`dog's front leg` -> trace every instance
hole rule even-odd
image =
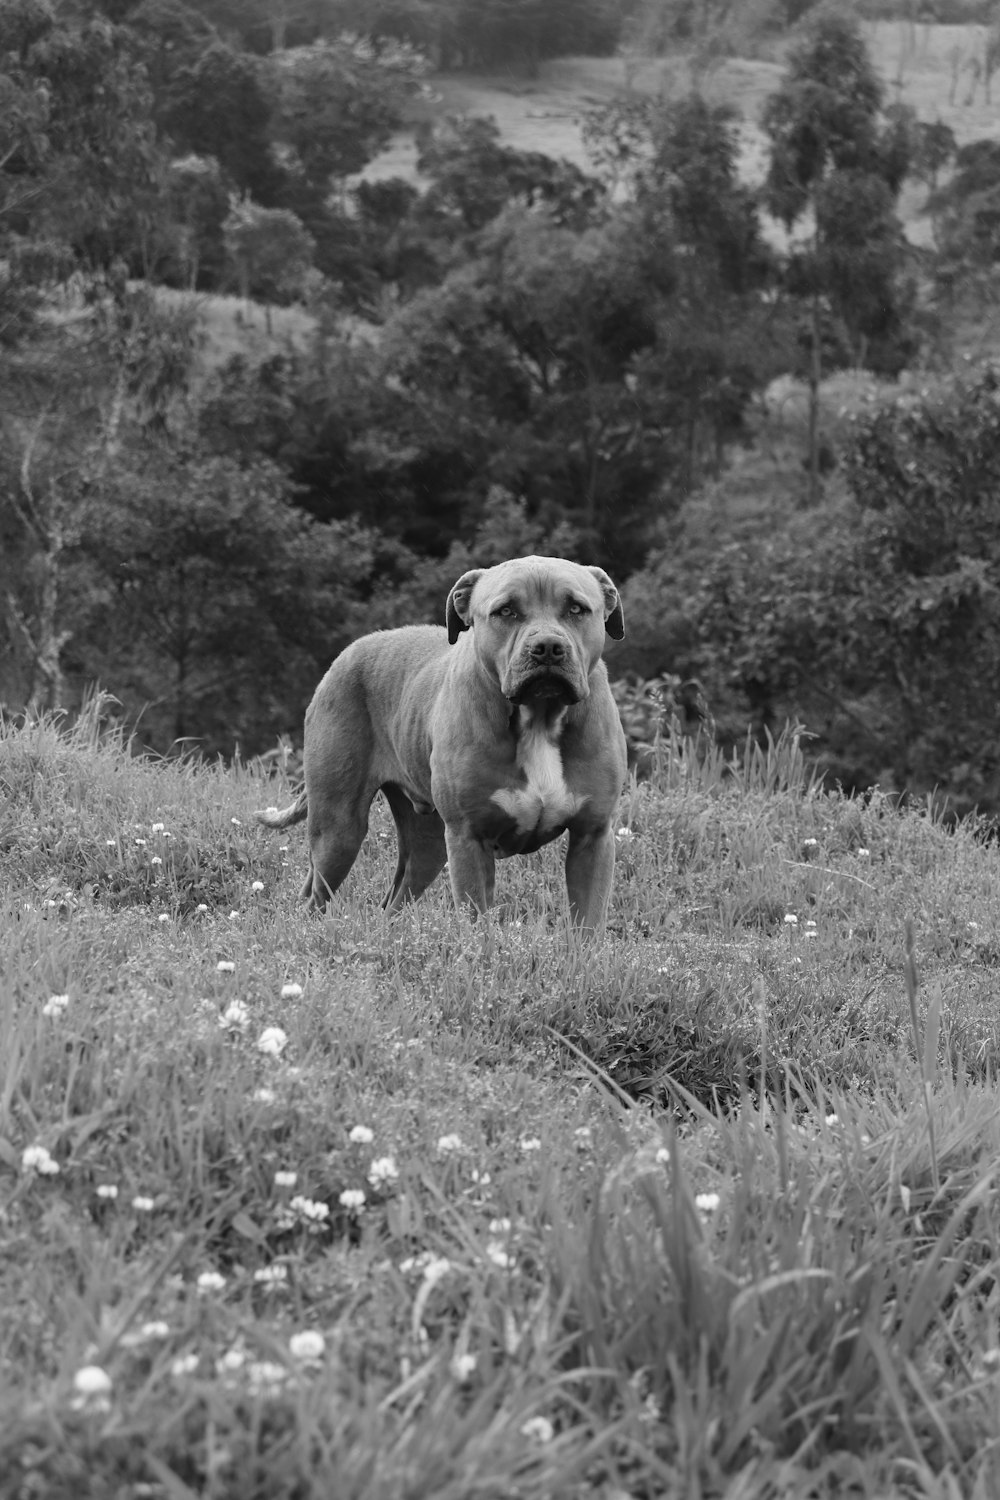
[[[448,872],[455,903],[460,908],[465,904],[470,904],[478,911],[486,911],[493,901],[495,878],[495,861],[493,853],[469,834],[447,825],[445,832],[448,859]]]
[[[602,927],[606,919],[612,884],[615,860],[615,842],[610,824],[599,832],[584,834],[570,832],[565,865],[566,883],[573,922],[589,931]]]

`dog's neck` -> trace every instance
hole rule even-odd
[[[566,723],[568,705],[556,699],[540,698],[530,703],[523,702],[515,707],[510,719],[511,729],[519,743],[525,741],[544,741],[552,745],[557,745]],[[517,758],[521,759],[520,747]]]

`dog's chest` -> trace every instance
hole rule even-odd
[[[519,708],[518,736],[515,763],[521,784],[498,788],[490,799],[513,819],[519,836],[542,835],[563,829],[586,799],[571,792],[566,783],[559,741],[565,716],[565,709],[549,720],[543,711],[523,705]]]

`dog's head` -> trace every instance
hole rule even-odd
[[[623,612],[617,589],[604,570],[552,557],[530,556],[467,572],[454,584],[447,601],[447,628],[452,645],[463,631],[473,628],[477,656],[498,682],[502,693],[514,704],[551,698],[574,704],[589,696],[589,677],[601,655],[606,635],[618,640],[624,636]]]

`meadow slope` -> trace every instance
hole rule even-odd
[[[664,746],[655,780],[625,792],[610,933],[582,946],[562,921],[558,849],[501,868],[499,913],[477,923],[455,914],[444,886],[389,923],[378,906],[395,860],[388,816],[379,806],[358,867],[324,920],[298,908],[304,839],[255,827],[251,810],[289,793],[260,770],[141,760],[99,733],[93,708],[75,728],[6,725],[0,747],[0,1497],[96,1497],[537,1497],[994,1496],[1000,1420],[996,1171],[1000,896],[995,846],[875,795],[864,803],[820,793],[807,782],[795,736],[734,766],[686,764]]]

